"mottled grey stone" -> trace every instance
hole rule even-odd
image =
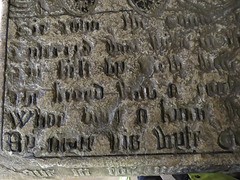
[[[0,85],[1,123],[0,178],[55,178],[89,176],[153,175],[198,172],[234,172],[240,170],[240,33],[240,0],[206,0],[202,2],[191,0],[41,0],[2,0],[3,10],[1,15],[0,46]]]

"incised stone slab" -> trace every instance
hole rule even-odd
[[[67,0],[2,0],[1,31],[0,93],[1,101],[1,159],[0,166],[1,178],[13,177],[22,178],[55,178],[89,176],[100,176],[151,175],[198,172],[231,172],[240,171],[240,0],[234,0]]]

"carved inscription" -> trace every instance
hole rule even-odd
[[[240,3],[236,0],[221,1],[165,0],[124,0],[119,1],[101,0],[15,0],[10,2],[9,21],[4,86],[2,130],[2,150],[10,154],[35,158],[78,158],[89,159],[97,157],[104,158],[111,158],[127,156],[157,156],[191,154],[206,154],[239,152],[240,90],[240,33],[239,29],[240,17],[239,13]],[[56,173],[51,169],[27,168],[22,173],[33,177],[52,178]],[[94,175],[94,171],[84,162],[84,166],[73,166],[69,168],[71,175],[77,177]],[[106,170],[112,177],[135,173],[139,167],[110,167]],[[161,172],[160,166],[150,171]]]
[[[90,169],[86,168],[83,169],[83,168],[79,169],[72,169],[72,171],[75,177],[88,176],[92,175],[91,174]]]
[[[26,175],[35,177],[40,178],[50,178],[54,176],[55,174],[55,170],[50,169],[44,170],[46,169],[43,169],[39,170],[24,170],[23,173],[24,174]]]
[[[92,151],[92,147],[94,142],[94,137],[88,137],[78,136],[80,137],[72,138],[59,138],[53,137],[48,139],[47,142],[47,151],[50,153],[67,152],[65,151],[70,152],[75,150],[80,151]]]
[[[112,151],[138,151],[140,148],[140,136],[138,135],[134,135],[128,136],[122,135],[118,136],[111,134],[109,138],[110,140],[110,146]]]
[[[189,128],[187,127],[185,127],[184,131],[178,132],[180,133],[175,132],[171,135],[167,134],[165,134],[160,126],[157,127],[157,128],[153,130],[153,134],[155,135],[158,140],[157,145],[157,149],[159,150],[167,148],[168,149],[177,148],[175,149],[180,149],[181,146],[187,149],[189,149],[193,146],[197,147],[200,133],[200,131],[191,133],[191,132],[189,132]],[[191,141],[190,136],[191,134],[193,139]]]

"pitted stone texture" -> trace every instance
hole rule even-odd
[[[9,176],[20,178],[50,178],[92,176],[152,175],[197,172],[230,172],[239,171],[240,153],[240,115],[239,110],[240,40],[240,4],[238,0],[215,1],[173,0],[166,1],[148,0],[92,0],[88,1],[64,0],[59,1],[53,0],[10,0],[8,9],[7,1],[3,1],[4,8],[1,27],[1,66],[0,71],[2,75],[0,82],[2,86],[1,97],[2,114],[1,125],[1,175],[4,179]]]

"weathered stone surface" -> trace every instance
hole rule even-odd
[[[93,176],[152,175],[176,173],[225,171],[230,172],[240,170],[240,33],[240,0],[206,0],[201,2],[193,0],[50,0],[3,0],[3,12],[1,18],[1,42],[0,83],[3,88],[0,92],[2,109],[1,116],[1,177],[40,177],[45,178]]]

